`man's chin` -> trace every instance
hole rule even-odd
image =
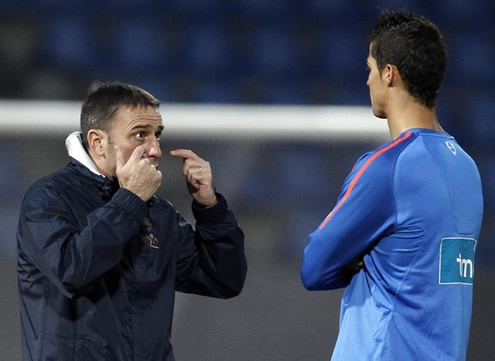
[[[376,111],[378,110],[373,109],[372,111],[374,116],[381,119],[386,119],[387,117],[385,116],[387,115],[382,112]]]

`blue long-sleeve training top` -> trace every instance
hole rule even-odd
[[[483,204],[480,176],[475,163],[448,133],[424,129],[412,129],[401,134],[398,138],[363,156],[358,160],[345,182],[335,207],[310,238],[304,252],[301,277],[306,288],[312,290],[327,290],[346,287],[342,301],[339,333],[331,361],[351,360],[410,361],[460,361],[466,358],[472,307],[472,290],[475,267],[475,250],[482,222]],[[347,265],[362,257],[365,266],[355,272]]]

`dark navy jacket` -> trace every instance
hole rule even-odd
[[[170,203],[155,196],[147,204],[134,194],[95,174],[74,159],[68,166],[40,180],[30,187],[23,201],[18,228],[18,271],[22,333],[23,360],[38,361],[60,360],[67,361],[97,361],[101,360],[130,361],[174,361],[170,339],[175,291],[225,298],[236,296],[243,286],[247,269],[243,243],[244,236],[221,194],[217,205],[207,209],[193,202],[193,213],[197,221],[196,229],[178,214]]]

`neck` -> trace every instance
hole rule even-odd
[[[416,128],[422,128],[440,131],[444,131],[439,122],[434,108],[430,109],[412,100],[408,100],[398,106],[394,107],[387,118],[391,137],[394,141],[401,133],[409,129]]]

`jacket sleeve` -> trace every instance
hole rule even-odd
[[[305,248],[301,270],[301,278],[304,285],[308,290],[327,290],[341,288],[348,285],[356,271],[352,270],[348,265],[353,261],[364,256],[383,235],[394,227],[395,221],[395,209],[394,205],[392,171],[390,166],[378,161],[373,163],[365,170],[362,164],[367,160],[362,158],[347,178],[336,205],[332,211],[316,230],[309,237],[309,242]]]
[[[137,233],[147,211],[146,203],[132,193],[124,189],[118,190],[110,201],[102,207],[86,215],[86,221],[76,219],[80,213],[76,211],[77,205],[71,205],[64,201],[64,197],[51,187],[45,185],[32,188],[25,196],[22,206],[18,229],[18,240],[19,256],[27,259],[68,297],[72,297],[86,285],[118,264],[122,258],[123,250],[128,240]],[[79,225],[83,223],[87,223],[83,228]]]
[[[227,203],[222,195],[217,193],[218,203],[210,208],[205,208],[194,202],[192,208],[197,224],[194,232],[184,219],[181,223],[181,238],[179,242],[177,261],[177,267],[176,290],[183,292],[221,298],[228,298],[236,296],[240,293],[245,281],[247,270],[247,264],[244,252],[244,235],[232,211],[228,209]]]

